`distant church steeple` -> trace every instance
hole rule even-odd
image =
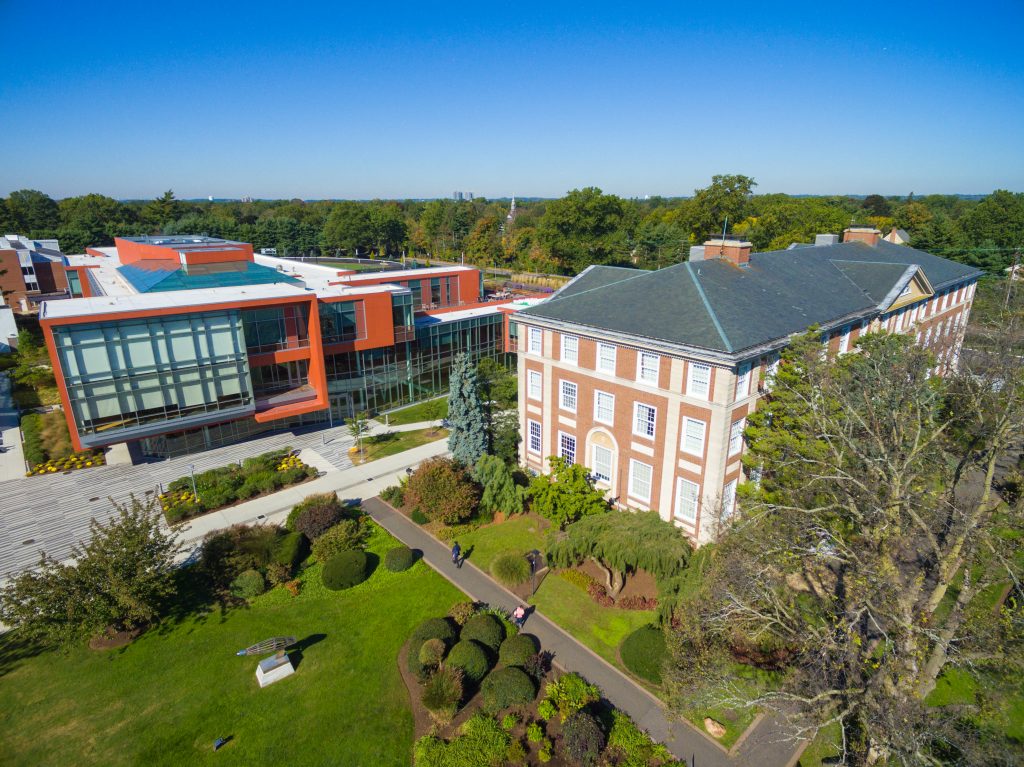
[[[507,216],[507,220],[510,222],[513,222],[516,216],[516,202],[513,194],[511,202],[510,210]]]

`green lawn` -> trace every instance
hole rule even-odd
[[[525,553],[533,549],[545,550],[544,541],[545,535],[542,529],[542,520],[535,516],[520,515],[498,524],[487,525],[467,533],[460,533],[458,540],[463,553],[469,551],[468,560],[485,572],[489,572],[490,564],[497,555],[510,551]]]
[[[387,413],[388,424],[399,425],[429,421],[439,421],[447,417],[448,411],[448,401],[447,397],[437,399],[419,403]],[[381,415],[376,418],[383,423],[385,416]],[[437,408],[437,413],[431,412],[432,408]]]
[[[823,767],[823,760],[836,757],[841,751],[841,731],[839,723],[834,723],[818,731],[816,736],[803,752],[798,761],[796,767]]]
[[[447,437],[449,431],[442,429],[423,429],[403,432],[393,432],[362,439],[363,452],[360,463],[364,463],[395,454]]]
[[[279,588],[261,597],[248,609],[212,610],[151,631],[123,650],[95,652],[86,648],[19,659],[13,638],[0,637],[0,719],[5,733],[2,759],[4,765],[243,765],[272,764],[317,765],[409,765],[414,729],[407,695],[396,664],[397,652],[414,626],[426,617],[441,615],[464,596],[421,562],[405,573],[393,574],[379,566],[367,582],[345,592],[328,592],[320,585],[318,564],[303,573],[303,592],[296,598]],[[290,634],[308,642],[294,676],[261,690],[255,679],[256,658],[235,657],[235,651],[268,637]],[[380,556],[397,542],[377,527],[368,548]],[[215,755],[211,748],[215,738],[231,736],[231,742]]]

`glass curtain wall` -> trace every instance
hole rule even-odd
[[[360,328],[365,328],[364,303],[360,301],[345,301],[331,303],[319,302],[319,312],[321,324],[321,335],[325,344],[329,344],[357,340],[366,336],[360,332]]]
[[[247,351],[251,354],[265,353],[285,349],[308,347],[308,305],[299,304],[241,311],[244,328]]]

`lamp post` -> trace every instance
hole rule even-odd
[[[189,468],[193,493],[193,495],[197,501],[198,499],[198,495],[196,487],[195,477],[194,472],[194,464],[190,464],[188,468]]]
[[[535,595],[536,587],[536,581],[537,559],[540,555],[539,550],[535,549],[530,551],[527,555],[531,570],[531,596]]]

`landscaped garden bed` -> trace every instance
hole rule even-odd
[[[353,463],[362,464],[448,437],[448,430],[430,428],[408,431],[395,431],[361,438],[361,448],[355,446],[351,452]]]
[[[167,521],[173,524],[183,520],[273,492],[279,489],[306,481],[318,475],[316,469],[305,464],[288,447],[245,459],[240,466],[236,464],[212,469],[195,475],[195,491],[192,476],[183,476],[169,483],[166,491],[158,496]]]
[[[23,438],[23,450],[25,459],[29,466],[26,476],[37,476],[105,465],[105,459],[103,450],[92,450],[76,452],[73,447],[63,411],[58,409],[42,413],[26,413],[21,420],[21,427]]]

